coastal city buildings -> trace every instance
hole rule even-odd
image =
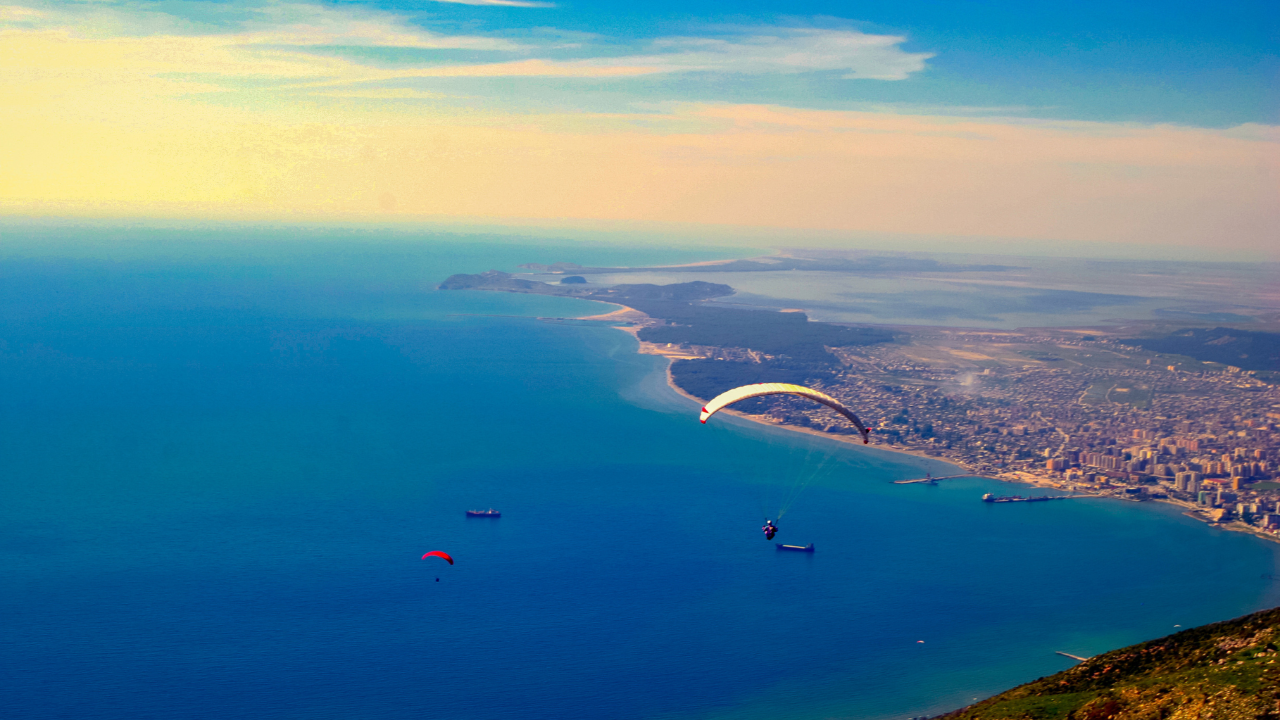
[[[994,347],[1038,347],[1037,351],[1021,350],[1025,362],[982,362],[986,367],[922,360],[928,353],[915,347],[935,339],[916,335],[910,348],[896,343],[850,348],[830,348],[841,364],[807,382],[860,410],[879,444],[949,460],[975,473],[1134,500],[1156,499],[1183,505],[1196,517],[1280,539],[1280,388],[1234,369],[1213,367],[1191,371],[1163,363],[1141,362],[1141,351],[1106,338],[1083,339],[1065,334],[1024,335],[949,331],[941,340],[974,359],[999,357]],[[758,412],[773,422],[836,434],[849,434],[852,430],[826,409],[783,397],[762,403]],[[758,352],[736,348],[682,347],[687,356],[737,362],[762,362]],[[1047,346],[1075,352],[1073,367],[1042,349]]]

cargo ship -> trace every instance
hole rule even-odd
[[[776,546],[778,550],[802,552],[809,552],[811,553],[815,551],[813,543],[811,543],[807,546],[789,545],[777,543]]]
[[[982,495],[982,501],[990,503],[1027,502],[1036,502],[1054,500],[1068,499],[1072,496],[1038,496],[1034,497],[1010,496],[996,496],[990,493]]]
[[[501,512],[491,508],[487,510],[466,510],[466,517],[492,517],[494,518],[501,517]]]

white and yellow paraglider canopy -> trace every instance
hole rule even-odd
[[[844,416],[856,427],[863,437],[864,444],[868,442],[869,431],[854,413],[839,401],[824,393],[804,386],[782,383],[761,383],[736,388],[720,394],[707,403],[701,410],[700,422],[705,424],[712,415],[729,405],[746,399],[769,395],[790,394],[805,397],[825,405]]]

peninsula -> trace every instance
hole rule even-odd
[[[881,448],[950,461],[977,475],[1135,501],[1155,500],[1180,505],[1190,516],[1218,526],[1280,541],[1280,334],[1218,327],[1183,328],[1172,334],[1153,327],[989,329],[813,322],[802,310],[737,307],[721,300],[735,293],[733,286],[701,280],[663,285],[589,283],[584,276],[629,274],[653,268],[588,268],[561,262],[551,266],[525,266],[536,273],[525,277],[499,272],[452,276],[438,287],[443,290],[472,289],[559,295],[615,303],[625,309],[595,318],[619,323],[641,341],[641,351],[670,357],[669,380],[677,390],[702,402],[731,387],[760,382],[789,382],[813,387],[858,407]],[[667,273],[763,272],[781,265],[792,271],[887,273],[906,264],[915,272],[1003,272],[1001,265],[941,265],[900,258],[839,261],[767,258],[664,269]],[[785,396],[744,401],[734,409],[751,419],[845,440],[855,431],[826,410]]]

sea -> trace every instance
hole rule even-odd
[[[565,298],[433,289],[450,274],[562,261],[594,265],[666,264],[757,254],[753,249],[642,247],[380,229],[281,227],[149,227],[101,224],[6,227],[0,249],[0,717],[99,720],[239,718],[648,720],[902,718],[941,713],[1074,664],[1057,651],[1085,656],[1280,604],[1280,544],[1208,527],[1167,505],[1086,499],[992,506],[981,495],[1043,492],[976,478],[897,486],[893,480],[956,472],[943,463],[719,417],[701,427],[696,404],[667,387],[663,358],[637,354],[637,340],[605,323],[572,320],[613,306]],[[777,541],[816,546],[813,554],[778,551],[758,528],[788,498]],[[501,518],[467,518],[463,511],[493,507]]]

